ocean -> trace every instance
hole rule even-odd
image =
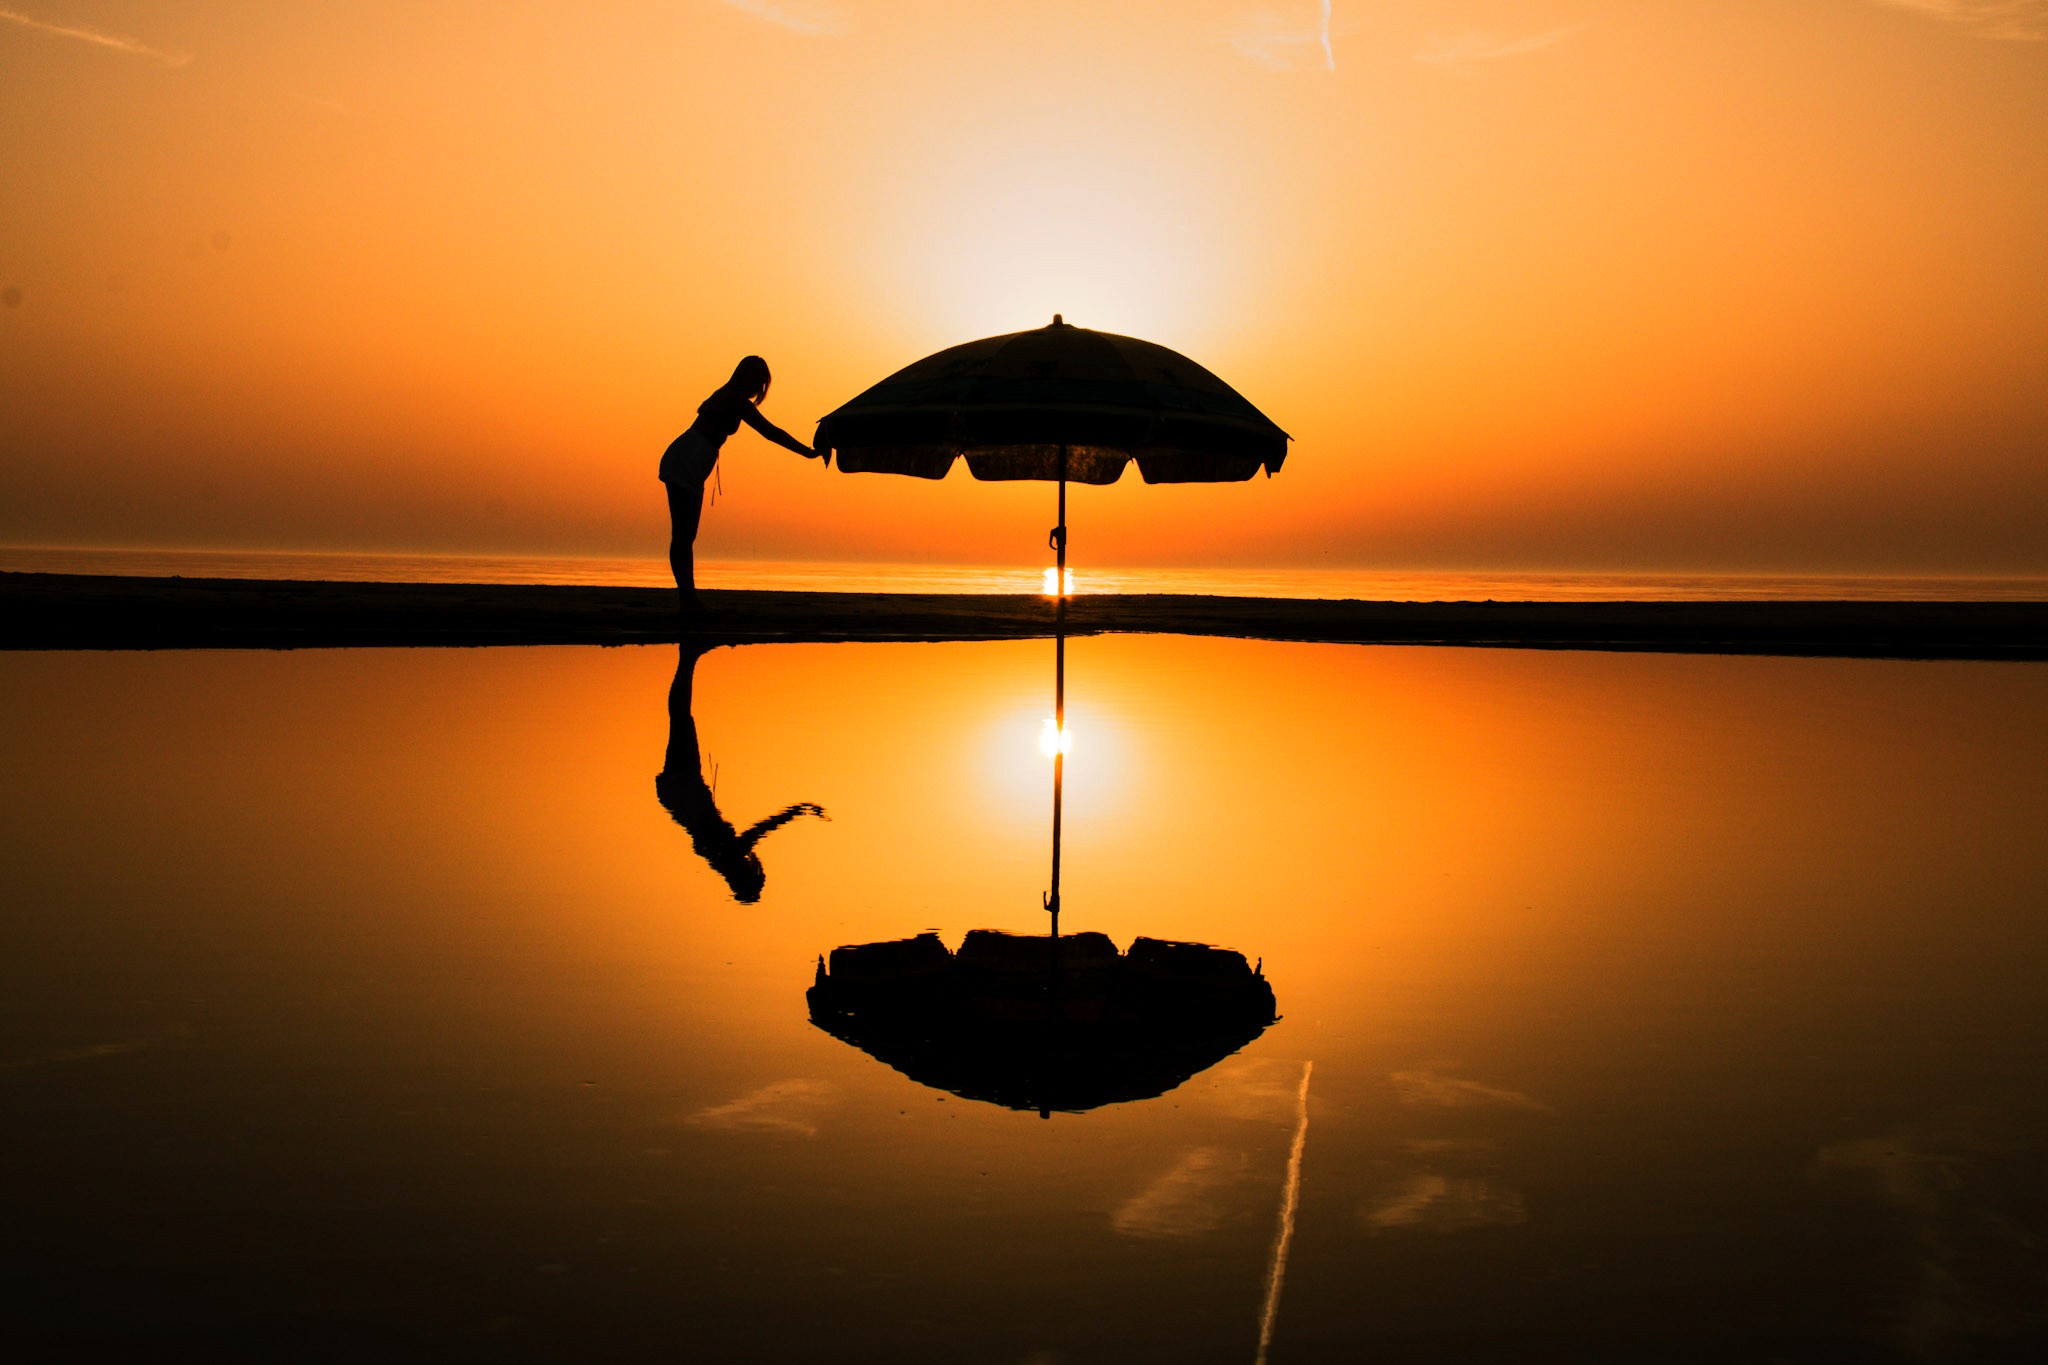
[[[1181,594],[1329,600],[1409,601],[1991,600],[2048,601],[2048,576],[1563,571],[1238,567],[1084,567],[1071,571],[1072,593],[1079,594]],[[0,571],[321,581],[666,586],[671,582],[664,558],[588,556],[501,556],[293,551],[0,547]],[[1051,566],[744,560],[699,562],[698,585],[708,589],[849,592],[1016,594],[1049,589]]]

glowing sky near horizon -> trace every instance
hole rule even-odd
[[[654,461],[741,353],[767,354],[778,376],[765,410],[794,433],[895,368],[945,344],[1066,319],[1175,346],[1228,379],[1297,438],[1282,475],[1243,486],[1081,489],[1070,512],[1077,563],[2043,572],[2048,558],[2048,4],[1931,0],[1464,2],[943,5],[936,0],[704,0],[589,7],[368,3],[342,10],[99,0],[8,0],[0,20],[0,543],[660,554],[667,534]],[[743,433],[733,441],[699,549],[704,556],[1036,563],[1052,513],[1050,489],[827,474]]]

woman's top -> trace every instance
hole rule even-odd
[[[703,401],[691,426],[670,445],[662,458],[658,477],[664,482],[701,482],[709,476],[724,441],[733,435],[752,407],[748,398],[721,387]]]
[[[690,429],[702,437],[715,449],[736,432],[751,405],[748,399],[726,388],[721,388],[715,391],[700,404],[697,417]]]

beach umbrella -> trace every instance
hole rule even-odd
[[[1212,372],[1173,350],[1139,339],[1074,327],[1057,315],[1045,328],[980,339],[937,352],[889,376],[821,420],[813,445],[836,453],[842,472],[886,472],[937,480],[963,458],[974,478],[1114,484],[1134,460],[1146,483],[1230,482],[1278,472],[1286,456],[1287,434]]]
[[[1110,485],[1134,462],[1146,483],[1235,482],[1282,468],[1289,436],[1222,380],[1186,356],[1147,341],[1068,325],[1057,314],[1045,328],[981,339],[939,351],[891,375],[820,420],[813,444],[848,473],[882,472],[937,480],[962,460],[976,480],[1048,480],[1057,483],[1057,522],[1048,540],[1055,553],[1055,726],[1064,737],[1064,645],[1068,482]],[[1045,901],[1057,933],[1063,752],[1054,753],[1054,824],[1052,888]]]
[[[1122,954],[1100,932],[1041,937],[975,929],[954,953],[931,931],[906,940],[839,947],[819,966],[807,999],[812,1024],[926,1086],[1019,1110],[1074,1112],[1162,1095],[1250,1043],[1277,1019],[1275,997],[1262,972],[1233,950],[1140,937]]]

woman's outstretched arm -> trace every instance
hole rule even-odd
[[[783,810],[765,818],[737,836],[739,845],[749,850],[768,834],[802,815],[810,815],[829,820],[822,806],[806,802],[791,805]]]
[[[742,403],[741,412],[742,419],[757,432],[771,441],[807,458],[816,456],[817,452],[778,427],[759,412],[752,402]]]

